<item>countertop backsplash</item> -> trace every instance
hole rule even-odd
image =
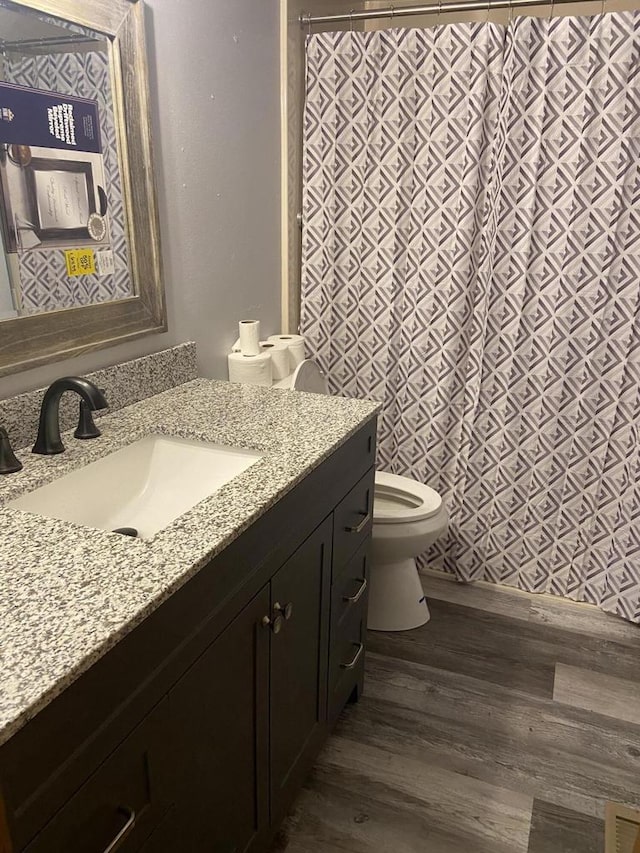
[[[195,342],[187,342],[159,352],[83,375],[104,391],[109,407],[104,413],[117,410],[197,378],[196,347]],[[47,389],[43,388],[0,400],[0,424],[6,428],[14,449],[26,447],[35,441],[42,398]],[[60,425],[62,431],[70,429],[77,424],[80,398],[74,394],[65,394],[61,400],[60,413]]]

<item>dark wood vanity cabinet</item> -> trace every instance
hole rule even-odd
[[[168,736],[174,755],[173,799],[176,805],[172,819],[172,834],[180,838],[184,850],[242,851],[246,849],[268,820],[265,776],[268,760],[269,635],[260,622],[269,611],[269,591],[266,587],[251,601],[168,693],[170,720]]]
[[[343,705],[362,690],[376,423],[370,422],[332,455],[0,749],[0,781],[7,820],[4,831],[0,819],[0,853],[100,853],[117,849],[123,853],[256,853],[266,850]]]
[[[283,621],[271,625],[279,631],[270,631],[271,654],[269,719],[270,723],[270,823],[279,822],[286,812],[295,793],[302,783],[312,761],[326,735],[328,650],[332,539],[332,519],[328,518],[305,542],[275,575],[271,583],[271,612],[280,614]]]
[[[172,830],[187,851],[214,851],[240,853],[269,833],[269,826],[284,815],[326,733],[328,606],[331,563],[331,525],[328,519],[314,532],[193,665],[169,693],[170,738],[175,751],[175,811]]]

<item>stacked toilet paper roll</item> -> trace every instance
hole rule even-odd
[[[272,335],[265,341],[260,341],[260,321],[244,320],[239,322],[239,335],[228,357],[229,381],[268,386],[274,381],[278,382],[288,377],[305,358],[305,347],[303,335],[288,334]]]
[[[232,352],[228,356],[229,381],[270,387],[272,383],[272,360],[270,352],[260,352],[256,355],[247,355],[241,352]]]
[[[248,356],[256,356],[260,354],[260,321],[256,320],[243,320],[239,322],[239,340],[238,338],[239,349],[242,354]]]
[[[271,355],[272,365],[272,375],[273,381],[278,381],[287,377],[290,372],[289,349],[286,343],[270,340],[260,342],[261,352],[267,352]]]
[[[269,342],[279,342],[287,345],[289,356],[289,368],[291,372],[305,359],[304,337],[300,335],[289,335],[283,334],[281,335],[271,335],[268,339]]]
[[[272,360],[270,352],[262,348],[260,342],[260,321],[254,320],[244,320],[239,322],[239,337],[228,356],[228,368],[230,381],[264,386],[272,386]]]

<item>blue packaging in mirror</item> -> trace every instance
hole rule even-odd
[[[0,82],[0,143],[31,146],[96,153],[102,153],[99,125],[98,106],[96,101],[4,82]]]

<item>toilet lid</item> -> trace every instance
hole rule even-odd
[[[296,368],[293,374],[290,387],[294,390],[303,391],[321,394],[328,394],[328,388],[325,376],[320,369],[316,362],[310,359],[304,359]]]
[[[384,472],[376,472],[375,477],[374,502],[374,523],[402,523],[423,520],[435,515],[442,509],[442,499],[436,491],[429,487],[412,479]]]

